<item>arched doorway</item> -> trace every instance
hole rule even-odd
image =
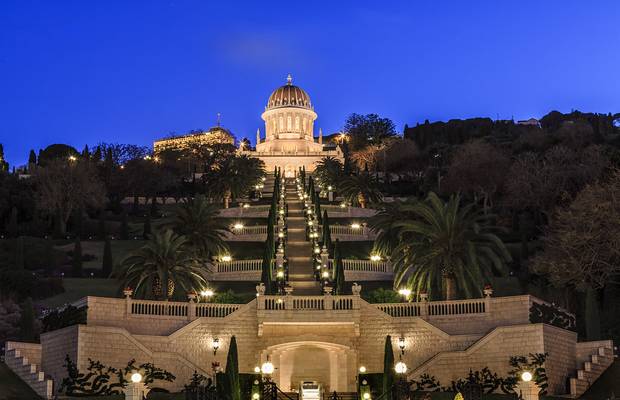
[[[263,361],[269,356],[276,369],[273,377],[283,391],[298,390],[302,381],[315,381],[320,383],[325,392],[354,392],[357,367],[357,353],[348,346],[331,343],[311,341],[302,341],[279,344],[269,347],[260,354]]]
[[[284,177],[287,178],[295,178],[297,170],[296,170],[295,166],[288,164],[290,165],[286,165],[284,169]]]

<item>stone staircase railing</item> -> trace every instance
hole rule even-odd
[[[609,340],[607,341],[577,343],[578,352],[580,345],[589,346],[595,345],[581,369],[577,370],[577,376],[570,379],[570,395],[574,398],[578,398],[587,391],[587,390],[614,361],[613,346],[613,342]]]
[[[442,301],[432,301],[434,302],[425,301],[406,303],[384,303],[374,304],[378,309],[393,317],[416,317],[439,316],[448,316],[474,314],[483,314],[489,312],[491,297],[464,300]]]
[[[226,209],[222,209],[218,212],[220,217],[266,217],[268,214],[270,206],[262,204],[263,205],[253,205],[247,202],[244,206],[240,207],[234,207]]]
[[[355,295],[339,295],[335,296],[329,295],[307,296],[300,296],[284,295],[282,296],[270,295],[259,296],[257,306],[259,310],[277,311],[284,310],[309,311],[340,310],[358,310],[360,306],[360,297]]]
[[[151,300],[138,300],[127,297],[127,315],[139,315],[160,316],[185,318],[191,320],[202,317],[215,318],[224,318],[236,311],[242,306],[239,304],[226,304],[206,303],[161,301]]]
[[[370,229],[365,223],[360,225],[330,225],[330,232],[333,239],[339,239],[342,241],[350,241],[373,240],[376,238],[377,234],[378,233]],[[318,229],[320,233],[322,231],[322,225],[320,225]]]
[[[44,399],[53,399],[53,381],[45,376],[44,372],[40,370],[39,365],[31,362],[22,352],[19,347],[28,346],[27,352],[37,353],[40,360],[41,350],[41,344],[6,342],[5,362],[8,368],[21,378],[32,390]]]

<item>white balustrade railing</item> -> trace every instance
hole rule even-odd
[[[188,302],[167,302],[161,301],[139,300],[131,300],[131,314],[161,316],[171,316],[186,317],[188,314]]]
[[[234,228],[230,231],[236,236],[249,235],[258,235],[267,234],[267,225],[255,225],[251,226],[244,226],[241,228]]]
[[[256,216],[262,216],[267,214],[269,210],[270,206],[268,205],[248,205],[250,206],[236,207],[232,207],[227,209],[223,209],[219,210],[219,217],[241,217],[245,216],[249,217]]]
[[[338,310],[350,310],[359,309],[359,296],[350,295],[334,296],[329,295],[323,296],[278,296],[269,295],[265,296],[259,296],[258,308],[271,311],[286,310],[309,311]]]
[[[387,261],[357,260],[359,259],[343,259],[343,266],[345,271],[367,272],[386,273],[393,273],[393,271],[391,263]],[[332,269],[333,267],[333,259],[329,259],[329,268]]]
[[[438,301],[430,302],[426,301],[406,303],[386,303],[374,304],[377,308],[393,317],[407,317],[446,316],[476,314],[483,314],[489,311],[487,304],[490,298],[483,298],[481,299],[455,300],[453,301]]]
[[[181,317],[189,319],[194,319],[199,317],[222,318],[227,316],[240,308],[241,305],[237,304],[196,303],[184,302],[157,301],[145,300],[137,300],[128,298],[129,305],[128,310],[131,315],[165,316],[170,317]]]
[[[221,261],[215,263],[214,271],[218,273],[236,272],[255,271],[260,271],[262,266],[262,259],[250,259],[248,260],[234,260],[229,262],[225,262]]]
[[[222,318],[227,316],[231,314],[239,309],[241,305],[237,304],[226,304],[204,303],[199,303],[195,305],[195,313],[196,317],[217,318]]]

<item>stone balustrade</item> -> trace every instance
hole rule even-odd
[[[416,317],[439,316],[452,316],[470,314],[483,314],[490,309],[489,304],[492,301],[490,297],[479,299],[456,300],[450,301],[438,301],[430,302],[426,301],[406,303],[384,303],[375,305],[377,308],[393,317]]]
[[[219,273],[241,272],[252,271],[261,271],[262,263],[262,259],[249,259],[247,260],[235,260],[227,262],[219,261],[214,263],[214,271],[212,272]]]
[[[267,225],[253,225],[249,226],[244,226],[241,228],[234,228],[230,230],[232,231],[226,233],[226,240],[231,241],[265,241],[267,234]],[[278,227],[274,227],[274,231],[276,231]]]
[[[360,297],[353,295],[346,295],[334,296],[330,295],[308,296],[297,296],[287,295],[279,296],[269,295],[259,296],[257,306],[259,310],[275,311],[284,310],[309,311],[340,310],[350,310],[359,309],[359,303]]]
[[[253,205],[248,203],[248,206],[238,207],[232,207],[227,209],[223,209],[219,210],[219,216],[227,218],[242,217],[267,217],[269,211],[270,205]]]
[[[215,318],[223,318],[238,310],[241,305],[235,304],[199,303],[189,302],[175,302],[132,299],[128,297],[126,300],[128,304],[128,315],[143,315],[173,317],[181,317],[189,320],[193,320],[200,317]]]
[[[343,207],[340,205],[335,205],[331,204],[325,205],[321,204],[321,210],[326,210],[330,218],[356,217],[359,218],[368,218],[374,216],[377,212],[377,210],[369,208],[364,208],[348,206]]]
[[[367,241],[374,240],[378,234],[367,226],[366,223],[363,223],[358,226],[346,225],[330,225],[330,233],[333,239],[338,239],[342,241]],[[322,230],[322,225],[319,226],[319,232],[323,231]]]

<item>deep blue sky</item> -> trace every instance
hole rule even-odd
[[[254,139],[256,128],[263,126],[259,116],[272,89],[284,83],[287,73],[293,73],[294,82],[308,91],[319,115],[317,123],[327,134],[341,128],[348,113],[376,113],[393,119],[400,131],[405,123],[479,116],[514,118],[539,117],[553,109],[620,113],[620,1],[502,1],[291,1],[165,1],[99,0],[51,1],[1,0],[0,5],[0,140],[11,163],[24,163],[30,148],[38,149],[52,143],[65,142],[80,148],[101,141],[149,144],[157,137],[215,125],[217,112],[222,113],[222,124],[239,136]]]

